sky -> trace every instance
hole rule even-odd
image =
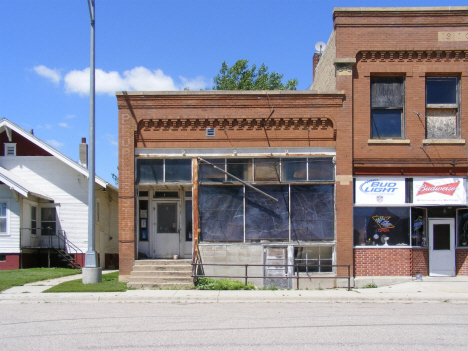
[[[467,6],[466,0],[404,0],[383,1],[353,0],[320,1],[312,0],[184,0],[96,0],[96,174],[113,184],[112,174],[118,174],[118,113],[115,92],[124,90],[151,91],[183,90],[186,86],[192,90],[210,89],[223,61],[231,65],[240,59],[248,59],[250,64],[266,64],[269,70],[284,74],[283,81],[295,78],[299,81],[298,90],[307,90],[312,82],[312,60],[315,44],[320,41],[326,42],[332,30],[332,12],[334,7]],[[89,97],[90,21],[87,0],[1,0],[0,41],[0,118],[7,118],[28,131],[34,129],[34,135],[78,162],[78,145],[84,136],[89,142]]]

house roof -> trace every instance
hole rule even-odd
[[[0,134],[5,130],[9,138],[11,138],[11,129],[44,150],[85,176],[89,178],[89,173],[88,169],[82,166],[57,150],[25,130],[9,120],[3,117],[0,121]],[[108,187],[117,191],[118,189],[101,178],[95,175],[95,182],[104,188]]]
[[[0,166],[0,181],[2,182],[13,190],[17,192],[27,198],[31,195],[42,198],[48,200],[53,201],[53,199],[30,184],[23,179],[19,177],[11,172]]]

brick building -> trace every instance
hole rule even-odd
[[[343,275],[343,268],[329,268],[327,264],[350,265],[354,276],[411,276],[417,274],[447,275],[468,274],[468,214],[466,195],[467,153],[465,125],[468,121],[466,96],[468,51],[468,8],[336,8],[333,15],[334,29],[314,73],[314,82],[310,91],[277,91],[117,92],[119,115],[119,249],[121,280],[127,280],[136,260],[144,258],[169,258],[177,256],[209,263],[238,264],[278,264],[279,269],[251,268],[250,275],[265,275],[272,278],[252,280],[258,285],[271,283],[276,275],[292,276],[295,272],[280,265],[302,263],[317,265],[303,274]],[[243,267],[206,267],[205,273],[213,275],[243,275]]]
[[[354,188],[353,233],[355,275],[360,276],[463,275],[468,274],[468,215],[466,195],[468,99],[466,92],[468,88],[468,8],[335,8],[334,13],[334,30],[316,72],[316,78],[312,89],[344,90],[347,98],[352,96],[352,148]]]

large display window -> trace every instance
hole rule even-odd
[[[410,246],[410,208],[406,207],[354,207],[354,246]]]

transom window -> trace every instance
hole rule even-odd
[[[452,139],[459,138],[459,98],[458,89],[459,81],[457,77],[426,77],[426,137],[429,139]]]
[[[405,94],[404,77],[372,77],[371,82],[371,138],[376,139],[399,138],[403,138],[404,134],[404,121],[403,123]]]
[[[191,172],[191,159],[161,159],[150,158],[146,159],[137,159],[137,183],[141,184],[150,183],[159,183],[170,182],[174,183],[187,182],[191,182],[192,175]]]

